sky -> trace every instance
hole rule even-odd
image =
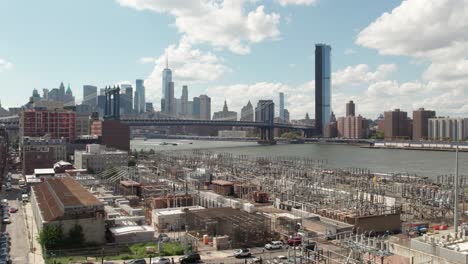
[[[26,103],[33,89],[56,88],[63,81],[65,85],[70,85],[79,102],[82,98],[82,86],[88,83],[100,87],[122,83],[135,83],[135,79],[145,79],[147,101],[153,102],[156,109],[160,109],[161,87],[161,74],[167,55],[174,77],[176,98],[181,96],[182,85],[189,85],[189,99],[204,93],[212,97],[212,112],[221,110],[225,99],[231,111],[239,111],[250,99],[254,105],[258,99],[272,99],[278,103],[278,92],[285,92],[286,104],[292,119],[303,118],[307,112],[314,117],[314,52],[316,43],[326,43],[332,46],[332,109],[338,117],[344,115],[346,101],[355,101],[357,114],[373,119],[383,112],[397,107],[410,112],[421,107],[438,111],[438,115],[453,116],[468,116],[468,0],[387,0],[383,1],[367,0],[127,0],[47,0],[39,1],[17,0],[0,0],[0,99],[3,107],[14,107]]]

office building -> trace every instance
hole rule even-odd
[[[233,111],[229,111],[227,104],[227,103],[225,100],[223,110],[218,112],[215,112],[213,115],[213,120],[217,120],[232,121],[237,121],[237,112]]]
[[[205,95],[200,95],[200,119],[203,120],[211,120],[211,99],[209,96]]]
[[[188,87],[187,85],[183,85],[182,89],[181,104],[181,115],[185,117],[188,116],[189,109],[188,104]]]
[[[90,135],[90,127],[91,125],[90,112],[77,112],[75,118],[75,137]]]
[[[351,116],[355,116],[355,105],[353,101],[352,100],[350,101],[346,104],[346,117]]]
[[[200,119],[200,99],[199,97],[195,97],[193,98],[192,109],[192,117],[195,119]]]
[[[258,122],[269,123],[273,124],[274,120],[275,113],[274,110],[274,102],[271,100],[259,100],[259,101],[256,108],[255,109],[255,122]]]
[[[241,112],[240,122],[241,121],[254,121],[254,112],[253,107],[250,101],[251,100],[249,100],[246,106],[242,107]]]
[[[468,137],[468,118],[449,118],[442,117],[440,118],[428,118],[428,137],[430,140],[445,141],[465,141]]]
[[[288,110],[289,109],[284,109],[283,111],[283,115],[284,117],[283,122],[288,123],[290,122],[290,114]]]
[[[413,111],[413,140],[427,140],[428,138],[428,126],[429,120],[430,118],[434,118],[436,115],[436,111],[426,110],[424,108],[420,108],[417,110]]]
[[[284,94],[285,93],[281,92],[279,94],[279,116],[281,121],[283,122],[285,120],[284,111],[285,107],[284,102],[285,98],[284,100]]]
[[[74,106],[75,104],[75,97],[74,97],[70,86],[69,84],[65,93],[64,100],[63,102],[65,106]]]
[[[69,142],[73,142],[75,138],[75,112],[62,110],[58,110],[50,111],[46,110],[28,109],[20,114],[20,125],[19,134],[23,137],[41,137],[48,136],[53,139],[60,138],[65,138]]]
[[[149,113],[154,113],[155,109],[154,111],[153,103],[149,102],[147,102],[145,108],[146,108],[146,112]]]
[[[135,97],[139,97],[138,98],[135,102],[139,103],[137,104],[139,105],[134,105],[135,112],[142,113],[143,113],[147,110],[145,109],[146,105],[145,92],[144,80],[140,79],[137,79],[136,82],[136,90]]]
[[[92,85],[84,85],[83,88],[83,99],[82,104],[89,105],[93,111],[96,108],[97,104],[97,87]]]
[[[410,120],[408,119],[407,112],[401,111],[398,108],[393,111],[386,111],[384,114],[384,134],[385,140],[398,140],[400,139],[407,140],[411,138],[411,128],[410,124],[411,124]]]
[[[85,243],[102,244],[106,243],[105,236],[106,233],[104,211],[104,204],[72,178],[68,177],[50,178],[44,178],[44,181],[36,185],[31,188],[31,205],[33,216],[39,232],[45,227],[51,225],[60,226],[64,236],[68,236],[70,230],[74,229],[78,224],[81,228]]]
[[[129,84],[122,84],[120,88],[124,92],[120,97],[120,98],[121,104],[120,102],[121,114],[123,114],[128,115],[133,113],[133,87]]]
[[[76,150],[74,154],[75,160],[74,164],[76,169],[87,169],[89,173],[97,174],[107,169],[112,168],[126,167],[128,164],[128,152],[124,151],[108,149],[104,146],[96,144],[91,144],[86,146],[86,150],[82,151]]]
[[[318,134],[323,134],[323,128],[329,123],[331,115],[331,48],[329,45],[321,44],[317,44],[315,51],[315,127]]]
[[[170,90],[171,90],[172,76],[172,71],[169,69],[168,64],[168,59],[166,56],[166,66],[163,71],[162,76],[162,90],[161,111],[162,112],[169,115],[173,112],[171,111],[172,107],[171,107],[173,100],[173,92],[174,88],[172,83],[172,97]]]

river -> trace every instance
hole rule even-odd
[[[199,149],[209,149],[216,152],[227,152],[242,155],[248,155],[256,157],[263,156],[290,156],[303,157],[315,160],[326,160],[329,168],[367,168],[374,172],[404,172],[434,178],[439,175],[455,174],[455,152],[449,152],[426,151],[410,150],[380,149],[369,149],[351,145],[319,144],[280,144],[272,146],[260,146],[253,142],[210,141],[196,140],[167,140],[131,140],[131,149],[143,149],[147,150],[152,149],[156,151]],[[459,169],[461,175],[465,175],[468,168],[468,153],[459,153]],[[159,145],[163,142],[172,143],[177,143],[177,146],[170,145]]]

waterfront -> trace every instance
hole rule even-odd
[[[132,149],[153,149],[157,151],[174,150],[201,149],[210,149],[217,152],[227,152],[239,155],[262,156],[294,156],[318,160],[326,160],[329,168],[367,168],[374,172],[405,172],[433,178],[439,175],[454,174],[455,157],[455,153],[451,152],[444,152],[386,149],[368,149],[357,146],[349,145],[319,144],[304,144],[290,145],[290,144],[270,146],[260,146],[253,142],[208,141],[186,140],[132,140],[131,145]],[[465,175],[468,168],[468,153],[460,153],[459,163],[460,167],[460,174]],[[177,146],[170,145],[159,145],[163,142],[172,143],[177,143]]]

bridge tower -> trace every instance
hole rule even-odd
[[[108,119],[119,120],[120,118],[120,88],[119,86],[115,87],[115,85],[112,89],[110,86],[105,88],[105,106],[104,119]]]
[[[273,128],[274,128],[274,102],[271,100],[260,100],[257,105],[255,112],[255,121],[265,123],[266,125],[260,127],[260,140],[257,142],[260,144],[269,144],[267,145],[275,144]]]

